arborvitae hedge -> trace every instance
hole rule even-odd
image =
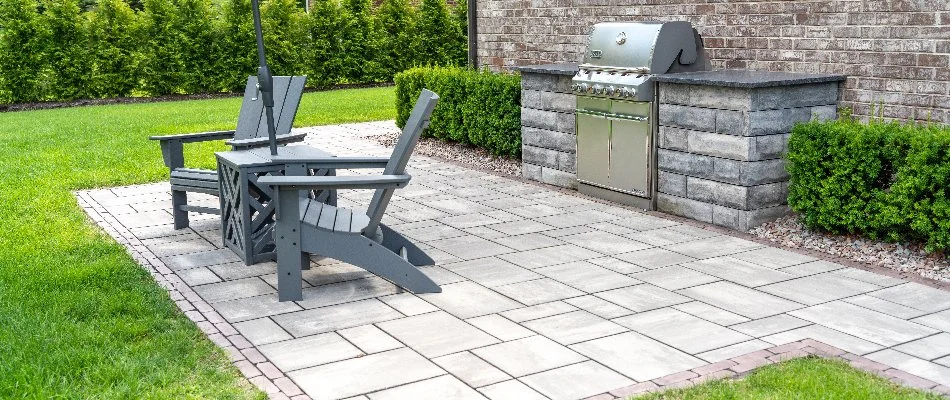
[[[128,0],[0,0],[0,103],[70,100],[81,98],[231,91],[241,91],[248,75],[256,73],[257,58],[249,0],[142,0],[133,10]],[[443,0],[424,0],[418,12],[407,0],[385,0],[380,8],[374,8],[372,0],[316,0],[309,15],[293,0],[263,0],[262,12],[269,62],[275,75],[307,74],[309,86],[392,81],[394,74],[414,65],[464,65],[465,39],[458,22],[464,15],[465,7],[450,11]]]
[[[396,75],[397,125],[403,128],[421,90],[426,88],[439,94],[440,100],[434,111],[425,135],[482,147],[496,155],[519,156],[521,151],[520,104],[521,78],[517,75],[452,67],[425,67],[410,69]]]
[[[788,204],[800,214],[802,222],[808,227],[838,233],[860,233],[870,237],[893,241],[913,240],[925,243],[930,251],[945,251],[950,249],[950,128],[931,125],[918,125],[876,121],[866,124],[846,120],[830,122],[813,122],[796,126],[790,138],[787,168],[792,178]]]

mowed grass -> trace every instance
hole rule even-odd
[[[797,359],[767,366],[755,371],[747,377],[737,380],[728,379],[712,381],[690,388],[678,389],[636,397],[637,400],[808,400],[814,399],[831,400],[876,400],[881,399],[904,400],[935,400],[941,398],[935,394],[928,393],[899,386],[887,380],[853,368],[841,361],[816,358]]]
[[[264,394],[244,381],[226,357],[176,307],[162,288],[126,254],[123,248],[88,221],[72,194],[73,190],[161,181],[168,178],[157,143],[146,140],[149,135],[234,129],[241,98],[86,107],[0,114],[0,327],[0,398],[261,398]],[[295,125],[303,126],[395,118],[393,88],[373,88],[305,94]],[[186,150],[194,166],[214,167],[213,151],[225,149],[224,144],[192,146]]]

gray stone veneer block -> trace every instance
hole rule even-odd
[[[521,109],[521,122],[522,126],[531,127],[560,132],[574,133],[575,127],[575,114],[541,110],[523,107]]]
[[[576,136],[570,133],[554,131],[531,127],[522,126],[522,143],[525,145],[550,149],[568,153],[576,153]]]
[[[575,94],[530,90],[522,90],[522,106],[528,108],[569,113],[574,113],[576,106]]]
[[[546,91],[564,93],[571,93],[570,88],[572,76],[564,75],[541,74],[533,73],[522,73],[521,78],[522,90],[529,90]]]
[[[661,211],[675,215],[740,230],[747,230],[786,214],[790,211],[786,205],[751,210],[740,210],[658,192],[657,197],[657,207]]]
[[[695,154],[660,148],[657,152],[658,170],[738,185],[749,186],[784,181],[788,179],[788,174],[785,168],[785,160],[781,159],[747,162]]]
[[[824,120],[836,118],[836,105],[828,105],[774,110],[750,111],[726,110],[695,107],[671,104],[662,104],[659,108],[659,121],[662,126],[682,127],[686,129],[718,133],[730,135],[751,136],[770,135],[788,133],[796,123],[813,120]]]
[[[661,90],[659,94],[660,102],[666,104],[676,104],[715,109],[723,109],[743,111],[754,111],[830,105],[836,105],[838,93],[838,82],[826,82],[796,86],[786,86],[759,88],[743,88],[695,85],[671,83],[660,83]]]
[[[677,150],[691,153],[731,159],[741,161],[757,161],[781,158],[787,150],[787,142],[790,134],[783,134],[760,136],[743,136],[727,135],[668,126],[660,126],[658,133],[658,147],[666,149]]]

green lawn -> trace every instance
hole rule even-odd
[[[883,399],[896,400],[939,399],[939,396],[898,386],[887,380],[853,368],[843,362],[816,358],[802,358],[764,367],[739,380],[726,379],[708,382],[691,388],[673,390],[636,397],[637,400],[808,400],[816,399],[831,400],[874,400]]]
[[[0,114],[0,286],[0,398],[260,398],[263,394],[244,382],[225,356],[182,314],[159,286],[134,262],[116,242],[89,223],[70,192],[74,190],[161,181],[167,178],[157,143],[146,140],[148,135],[234,129],[240,98],[72,108]],[[298,126],[387,119],[395,118],[393,88],[372,88],[306,94],[296,120]],[[212,152],[225,146],[197,145],[189,154],[198,166],[213,167]]]

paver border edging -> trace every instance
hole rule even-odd
[[[926,379],[874,361],[813,339],[805,339],[756,351],[726,360],[609,391],[586,399],[589,400],[610,400],[672,389],[689,387],[718,379],[734,379],[743,377],[764,366],[803,357],[817,357],[843,361],[855,368],[882,377],[900,385],[932,392],[950,398],[950,387],[939,384]]]
[[[266,393],[270,399],[311,400],[299,387],[219,314],[172,270],[144,245],[110,213],[89,196],[88,191],[75,191],[74,194],[79,205],[90,219],[126,249],[136,262],[151,275],[158,285],[167,290],[170,297],[181,311],[214,343],[225,351],[232,363],[250,383]]]

